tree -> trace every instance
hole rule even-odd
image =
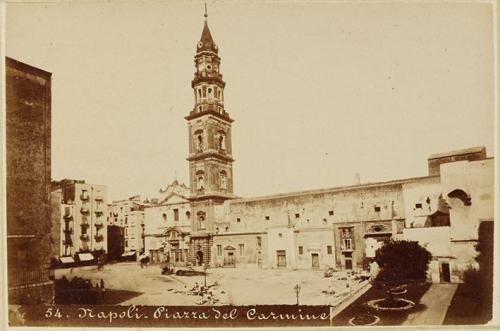
[[[492,319],[493,293],[493,277],[494,229],[494,225],[492,221],[484,221],[480,223],[478,231],[478,242],[475,247],[478,254],[475,259],[479,265],[479,270],[471,269],[467,270],[464,274],[464,281],[468,291],[473,299],[479,305],[480,315],[476,317],[480,318],[482,323],[485,323]]]
[[[386,281],[403,281],[417,279],[424,279],[426,278],[428,266],[432,258],[432,254],[423,247],[419,245],[417,241],[395,240],[391,240],[377,250],[375,260],[381,269],[377,277],[377,280]]]

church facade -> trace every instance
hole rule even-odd
[[[233,120],[224,108],[224,81],[220,69],[221,59],[205,18],[202,35],[197,45],[195,57],[195,73],[192,82],[194,106],[186,117],[188,129],[189,149],[188,157],[190,181],[188,187],[175,181],[170,187],[171,192],[156,204],[145,208],[145,249],[154,262],[167,261],[171,263],[230,267],[309,269],[322,269],[330,267],[342,269],[362,269],[374,259],[376,250],[389,239],[409,239],[419,241],[433,253],[430,276],[433,280],[447,282],[460,281],[462,272],[474,263],[474,246],[477,241],[479,223],[493,220],[493,158],[487,158],[485,149],[480,147],[435,155],[428,158],[429,172],[425,176],[377,183],[372,183],[251,198],[243,198],[233,195],[233,185],[231,128]]]

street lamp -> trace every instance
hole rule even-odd
[[[294,291],[296,296],[297,303],[295,304],[299,305],[299,295],[301,288],[297,283],[294,287]]]
[[[207,263],[204,263],[204,286],[206,290],[207,286],[207,281],[206,283],[207,271],[208,267]]]

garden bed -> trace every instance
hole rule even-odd
[[[404,311],[378,311],[369,307],[366,303],[371,300],[382,299],[387,298],[387,292],[393,285],[388,285],[380,283],[374,284],[368,291],[347,307],[333,319],[333,326],[345,326],[352,325],[348,322],[357,316],[368,315],[375,315],[381,319],[376,325],[401,325],[407,318],[409,313],[419,309],[425,309],[419,302],[424,293],[429,289],[431,283],[419,282],[414,282],[407,285],[406,292],[398,297],[413,301],[416,303],[415,307]]]

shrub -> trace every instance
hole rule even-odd
[[[419,242],[402,240],[401,241],[391,240],[377,250],[375,260],[381,269],[377,277],[377,280],[384,281],[402,281],[420,279],[425,279],[429,263],[432,258],[432,254],[423,247],[417,243]]]

